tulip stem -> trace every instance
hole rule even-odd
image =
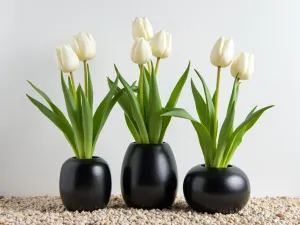
[[[87,98],[88,96],[88,84],[87,69],[87,61],[85,61],[87,60],[83,61],[84,65],[84,91]]]
[[[144,111],[143,96],[143,71],[144,67],[143,65],[139,65],[140,69],[140,74],[138,88],[139,101],[140,105],[141,112],[144,118]]]
[[[215,96],[214,109],[215,107],[214,122],[214,136],[215,134],[214,140],[214,144],[216,148],[217,146],[217,138],[218,126],[217,122],[218,114],[218,106],[219,94],[220,80],[221,68],[222,67],[218,66],[217,77],[216,87]]]
[[[147,63],[148,69],[149,74],[151,74],[151,66],[150,62]]]
[[[76,103],[77,103],[77,97],[75,85],[75,80],[74,79],[73,72],[70,72],[71,83],[73,91],[74,98]]]
[[[155,69],[155,75],[157,75],[159,65],[160,59],[161,58],[157,57]]]

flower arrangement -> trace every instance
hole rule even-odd
[[[115,68],[117,75],[124,88],[124,94],[119,98],[118,102],[124,111],[126,123],[136,143],[150,144],[159,144],[163,142],[164,136],[171,119],[171,118],[163,117],[159,116],[167,110],[165,109],[173,109],[176,105],[183,87],[189,74],[190,62],[185,71],[175,86],[165,107],[162,106],[161,100],[157,83],[157,76],[160,60],[167,58],[171,54],[172,46],[172,38],[170,33],[163,30],[153,35],[153,29],[149,20],[145,17],[137,17],[132,23],[132,33],[134,41],[131,51],[131,60],[139,66],[139,78],[137,88],[134,84],[130,86],[120,73],[116,65]],[[154,55],[156,58],[156,63],[154,67],[151,59]],[[109,86],[112,87],[113,82],[108,80]],[[123,89],[118,89],[119,91]]]
[[[191,87],[198,115],[200,122],[194,119],[186,110],[179,108],[167,109],[167,111],[161,115],[164,117],[177,117],[190,120],[198,136],[199,141],[204,157],[206,167],[220,168],[224,168],[228,167],[230,161],[235,151],[242,141],[243,137],[249,129],[251,129],[265,111],[274,105],[268,106],[258,110],[257,111],[255,106],[250,112],[242,123],[234,129],[234,123],[235,113],[239,90],[240,82],[242,80],[248,80],[252,75],[254,71],[254,55],[246,52],[240,53],[233,61],[234,47],[233,39],[225,39],[224,37],[220,37],[213,47],[211,52],[210,59],[211,63],[217,67],[217,73],[216,90],[212,96],[206,84],[204,79],[196,69],[195,71],[202,83],[205,96],[203,97],[198,90],[191,79]],[[235,77],[225,119],[218,134],[218,105],[221,69],[229,66],[231,63],[231,73],[233,77]]]
[[[60,129],[72,148],[77,159],[92,159],[98,137],[108,117],[110,112],[117,101],[121,93],[117,93],[117,86],[118,78],[113,82],[112,87],[93,113],[93,88],[91,76],[87,61],[92,59],[96,54],[96,44],[92,35],[88,33],[81,33],[73,37],[72,48],[70,45],[66,45],[56,48],[56,60],[58,69],[61,71],[61,85],[64,97],[69,120],[68,120],[64,114],[45,93],[29,81],[30,85],[38,92],[44,100],[48,103],[49,107],[46,106],[32,97],[28,95],[27,96],[32,103],[53,123]],[[84,88],[79,83],[76,88],[73,72],[79,67],[79,61],[82,61],[84,66]],[[68,74],[67,83],[65,82],[64,74]]]

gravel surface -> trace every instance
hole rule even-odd
[[[223,215],[221,214],[204,214],[193,211],[188,207],[183,198],[179,197],[171,209],[167,210],[150,210],[134,209],[126,207],[120,196],[112,196],[108,208],[91,212],[69,212],[65,210],[59,197],[42,196],[40,197],[5,197],[0,199],[0,224],[3,225],[53,225],[136,225],[144,225],[148,224],[159,225],[173,225],[177,224],[182,225],[223,225],[227,224],[254,225],[264,224],[267,225],[291,225],[300,224],[300,198],[289,198],[285,197],[269,198],[252,198],[244,209],[236,214]]]

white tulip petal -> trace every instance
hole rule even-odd
[[[67,45],[63,45],[63,46],[57,48],[56,51],[56,60],[58,68],[63,72],[71,72],[75,70],[79,67],[79,60],[76,54],[71,47],[72,46]]]
[[[143,38],[137,38],[134,42],[131,51],[131,60],[135,63],[141,65],[149,62],[151,58],[152,54],[150,45],[148,41],[147,41]]]
[[[166,58],[170,55],[172,48],[172,42],[171,35],[170,33],[163,30],[154,35],[151,41],[151,46],[153,55],[159,58]]]
[[[232,61],[234,53],[234,43],[232,39],[227,39],[229,40],[225,40],[224,45],[222,49],[222,53],[221,57],[220,66],[224,68],[225,67],[229,66]]]
[[[211,51],[210,58],[211,63],[215,66],[220,66],[220,58],[222,53],[223,45],[224,47],[224,42],[225,38],[224,37],[220,37],[216,42],[213,47]]]
[[[73,45],[72,44],[73,49],[76,53],[78,57],[81,61],[84,61],[92,59],[96,54],[96,45],[95,41],[93,37],[90,33],[85,33],[81,32],[76,36],[74,36]]]
[[[132,23],[132,35],[134,39],[137,38],[143,37],[144,39],[149,40],[152,38],[153,34],[153,29],[151,24],[147,17],[136,17]]]
[[[246,52],[243,52],[239,54],[234,61],[231,66],[231,75],[235,77],[238,73],[239,75],[239,79],[244,80],[248,80],[252,75],[254,71],[254,55]]]

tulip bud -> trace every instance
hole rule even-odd
[[[62,71],[63,72],[71,72],[75,70],[79,67],[79,60],[76,54],[73,50],[70,45],[62,45],[64,46],[57,47],[56,50],[56,61],[58,69]]]
[[[170,55],[172,48],[172,40],[171,35],[170,33],[163,30],[155,34],[150,43],[151,45],[153,55],[159,58],[166,58]]]
[[[149,40],[152,38],[153,34],[153,29],[151,24],[147,17],[136,17],[134,21],[132,23],[132,35],[134,39],[142,37],[147,40]]]
[[[96,45],[95,41],[93,37],[90,33],[86,33],[80,32],[77,36],[73,36],[73,41],[72,45],[73,49],[77,55],[80,61],[84,61],[92,59],[96,54]]]
[[[131,60],[135,63],[139,65],[141,65],[149,62],[152,56],[151,47],[148,41],[147,41],[143,38],[137,38],[134,42],[134,43],[131,50]]]
[[[215,66],[220,67],[224,67],[222,68],[229,66],[232,61],[234,52],[234,44],[232,39],[225,39],[224,37],[220,37],[214,45],[211,51],[210,58],[211,63]]]
[[[231,73],[233,77],[236,77],[238,73],[239,75],[239,79],[244,80],[248,80],[251,76],[254,71],[254,55],[246,52],[241,52],[236,58],[233,62],[231,66]]]

